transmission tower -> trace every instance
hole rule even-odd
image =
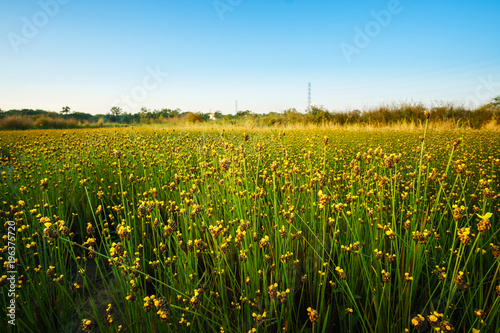
[[[309,83],[308,86],[308,110],[310,110],[311,106],[311,83]]]

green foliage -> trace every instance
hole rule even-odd
[[[187,122],[190,123],[197,123],[205,121],[204,117],[199,113],[198,113],[189,112],[184,115]]]
[[[65,107],[64,106],[60,112],[61,114],[65,114],[66,115],[70,113],[70,107],[66,106]]]
[[[116,117],[122,114],[122,108],[115,106],[114,106],[110,109],[110,113],[114,116]]]
[[[498,108],[496,109],[500,108],[500,96],[498,96],[494,98],[492,102],[492,105],[496,108]]]
[[[17,115],[10,115],[0,119],[0,129],[5,130],[13,129],[16,130],[23,130],[30,129],[34,127],[34,123],[32,119],[28,117],[24,117]]]
[[[457,106],[450,103],[428,108],[421,103],[407,103],[379,106],[362,111],[357,109],[345,112],[328,111],[325,107],[313,105],[307,112],[302,113],[293,108],[287,109],[282,112],[273,112],[261,114],[254,113],[250,110],[240,111],[233,115],[229,114],[224,115],[218,110],[213,114],[218,123],[235,125],[268,127],[302,125],[352,125],[389,126],[402,123],[415,124],[422,124],[425,118],[424,114],[426,110],[430,110],[434,121],[475,128],[481,128],[495,121],[500,124],[500,95],[488,103],[473,110],[468,109],[462,106]],[[69,107],[64,107],[60,114],[48,111],[27,109],[6,111],[0,113],[0,123],[5,117],[13,116],[30,117],[33,122],[39,117],[44,115],[53,118],[58,116],[73,123],[71,118],[79,122],[84,122],[84,126],[91,126],[101,119],[104,124],[132,124],[136,123],[149,124],[166,124],[199,123],[211,121],[209,113],[187,111],[166,108],[153,110],[143,107],[138,113],[132,114],[124,112],[121,108],[113,106],[108,114],[100,114],[94,115],[78,112],[69,113]],[[24,129],[31,128],[28,121],[22,125],[18,120],[10,119],[0,124],[2,129]],[[48,122],[40,120],[42,122],[49,126]]]
[[[500,324],[500,258],[499,193],[500,143],[497,132],[463,129],[429,132],[427,119],[422,131],[392,130],[348,131],[344,129],[270,130],[240,131],[231,129],[194,131],[139,128],[14,132],[1,132],[0,233],[7,234],[8,221],[14,221],[17,238],[16,316],[18,331],[69,332],[94,327],[97,332],[194,332],[249,332],[280,332],[285,326],[289,332],[422,332],[437,323],[443,331],[496,331]],[[8,304],[7,288],[0,274],[0,301]],[[0,318],[0,327],[5,327],[5,311]],[[0,249],[7,245],[6,237],[0,239]],[[0,264],[3,268],[8,256],[3,255]]]
[[[214,118],[217,120],[221,118],[223,115],[221,111],[216,111],[214,114]]]

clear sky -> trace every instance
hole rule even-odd
[[[324,1],[304,0],[161,0],[156,1],[48,0],[34,1],[0,0],[0,108],[4,110],[19,108],[36,108],[58,111],[67,104],[73,112],[106,113],[116,104],[132,114],[142,108],[178,108],[189,111],[234,113],[236,99],[240,110],[251,110],[258,113],[294,108],[303,112],[308,106],[308,83],[311,82],[311,102],[331,110],[342,111],[396,102],[423,102],[427,104],[450,102],[479,105],[500,94],[500,0],[463,1],[457,0],[383,0]]]

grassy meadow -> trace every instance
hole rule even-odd
[[[260,129],[209,128],[191,129],[154,127],[18,131],[0,132],[1,181],[0,186],[0,243],[1,255],[0,292],[1,304],[8,304],[9,228],[15,222],[16,326],[9,325],[5,306],[0,311],[0,331],[39,332],[334,332],[498,332],[500,328],[500,250],[499,205],[500,132],[487,130],[429,128],[427,122],[421,128],[349,129],[338,128]]]

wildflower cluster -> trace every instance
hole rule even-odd
[[[175,128],[105,128],[92,130],[1,132],[0,166],[2,178],[0,196],[0,264],[4,271],[0,276],[0,288],[15,287],[20,327],[35,327],[48,332],[78,325],[83,332],[202,331],[234,332],[321,331],[332,329],[345,332],[425,330],[448,332],[473,329],[492,330],[500,326],[500,293],[498,263],[500,253],[499,213],[500,209],[500,145],[496,134],[482,131],[448,130],[429,130],[430,112],[422,113],[423,129],[394,131],[326,129],[274,130],[217,128],[198,131]],[[16,252],[12,252],[12,233],[16,233]],[[11,283],[8,271],[20,272]]]

